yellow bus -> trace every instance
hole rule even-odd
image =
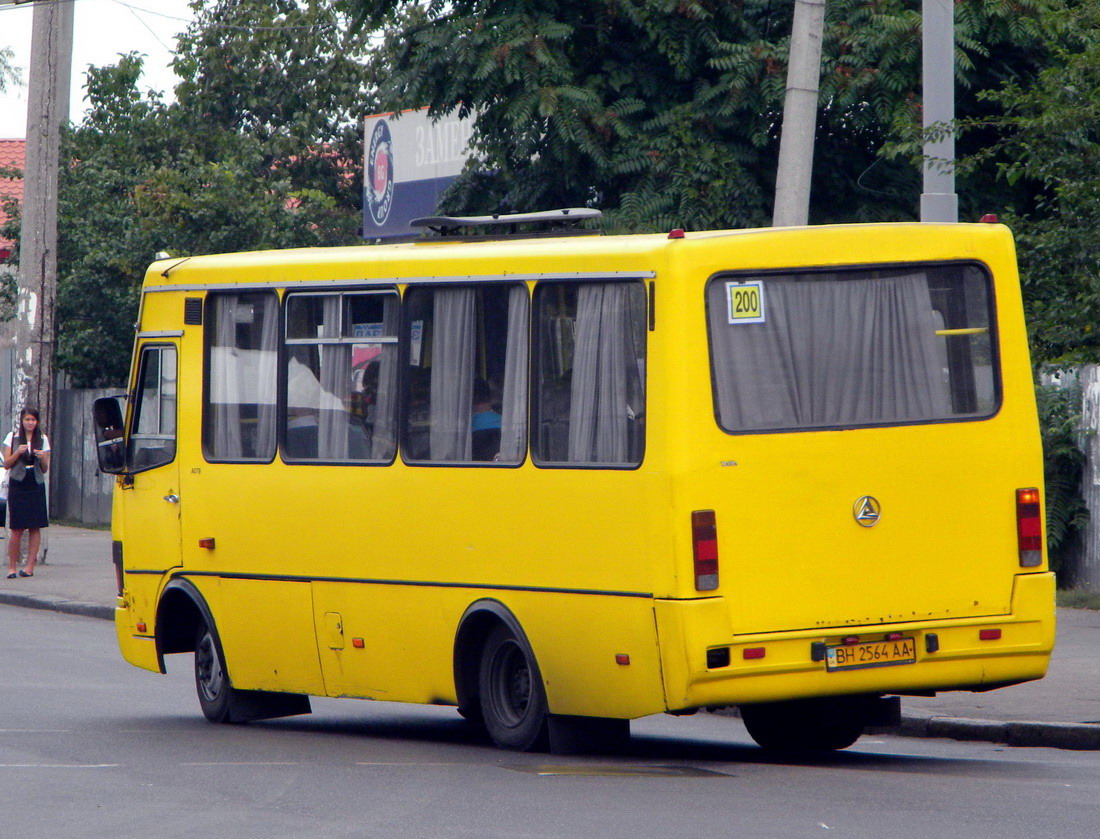
[[[626,737],[632,718],[738,705],[750,736],[769,749],[832,750],[851,745],[867,727],[897,720],[900,697],[949,690],[983,691],[1043,677],[1054,641],[1054,580],[1045,555],[1040,437],[1012,236],[999,224],[888,224],[633,235],[462,236],[462,220],[433,219],[442,236],[402,244],[202,256],[154,262],[144,282],[128,399],[95,404],[101,468],[118,476],[113,509],[117,641],[127,662],[164,673],[166,655],[192,652],[201,709],[215,723],[309,712],[309,695],[452,705],[504,748],[565,750]]]

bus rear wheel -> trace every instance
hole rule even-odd
[[[495,744],[506,749],[524,751],[545,748],[548,742],[547,727],[548,706],[540,672],[529,648],[506,627],[498,626],[489,633],[483,648],[479,671],[479,687],[481,711],[486,730]]]
[[[832,697],[826,698],[798,700],[742,706],[741,715],[746,728],[754,741],[764,748],[773,751],[800,754],[830,752],[846,748],[854,744],[862,734],[867,723],[867,716],[864,712],[864,703],[851,698]]]

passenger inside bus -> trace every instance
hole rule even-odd
[[[500,451],[502,418],[500,413],[493,409],[491,388],[485,379],[479,377],[474,380],[471,425],[472,433],[472,461],[493,461]]]

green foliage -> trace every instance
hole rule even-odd
[[[126,380],[140,285],[146,267],[159,250],[176,255],[357,242],[361,200],[361,142],[353,117],[364,104],[360,38],[343,34],[348,24],[329,3],[286,0],[195,0],[196,19],[180,40],[175,67],[184,79],[173,105],[138,91],[142,62],[138,55],[123,56],[117,65],[88,71],[89,113],[64,139],[63,158],[72,162],[61,173],[59,200],[58,366],[70,374],[77,386],[108,386]]]
[[[474,138],[480,157],[449,193],[447,210],[460,211],[528,210],[579,204],[601,206],[612,229],[641,230],[679,226],[691,229],[761,225],[770,219],[793,5],[751,0],[735,3],[685,0],[341,0],[370,26],[387,27],[386,48],[390,71],[382,79],[382,103],[390,110],[430,104],[437,114],[453,108],[478,115]],[[889,140],[899,142],[919,127],[920,12],[915,0],[832,0],[827,4],[811,220],[815,223],[913,218],[919,194],[919,169],[900,157],[881,154]],[[979,105],[978,93],[1013,78],[1026,85],[1041,65],[1045,48],[1037,13],[1048,0],[964,0],[956,5],[962,113]]]
[[[1100,227],[1100,6],[1094,3],[1076,3],[1070,0],[1050,8],[1042,20],[1051,42],[1049,63],[1029,85],[1009,79],[998,89],[985,92],[982,100],[1002,110],[999,116],[963,122],[964,131],[978,132],[996,128],[999,139],[965,161],[969,168],[993,170],[1010,188],[1025,188],[1030,201],[1009,206],[1005,218],[1016,232],[1032,347],[1039,361],[1061,364],[1100,361],[1100,249],[1096,244],[1096,232]]]
[[[1070,386],[1040,385],[1036,389],[1043,445],[1047,544],[1051,568],[1057,572],[1071,567],[1073,554],[1080,549],[1080,539],[1089,518],[1089,512],[1083,498],[1081,484],[1086,458],[1079,444],[1081,416],[1081,387],[1075,384]]]
[[[2,47],[0,50],[0,92],[7,90],[10,87],[19,84],[20,78],[15,68],[11,63],[14,53],[10,47]]]

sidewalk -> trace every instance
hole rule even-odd
[[[932,698],[908,697],[902,698],[903,724],[891,733],[922,737],[942,737],[1003,743],[1021,746],[1044,746],[1072,749],[1100,750],[1100,612],[1058,609],[1057,645],[1046,679],[985,693],[947,692]],[[113,620],[116,590],[109,532],[51,525],[47,564],[38,566],[32,579],[0,580],[0,603]],[[8,547],[6,541],[0,541],[4,553]]]

